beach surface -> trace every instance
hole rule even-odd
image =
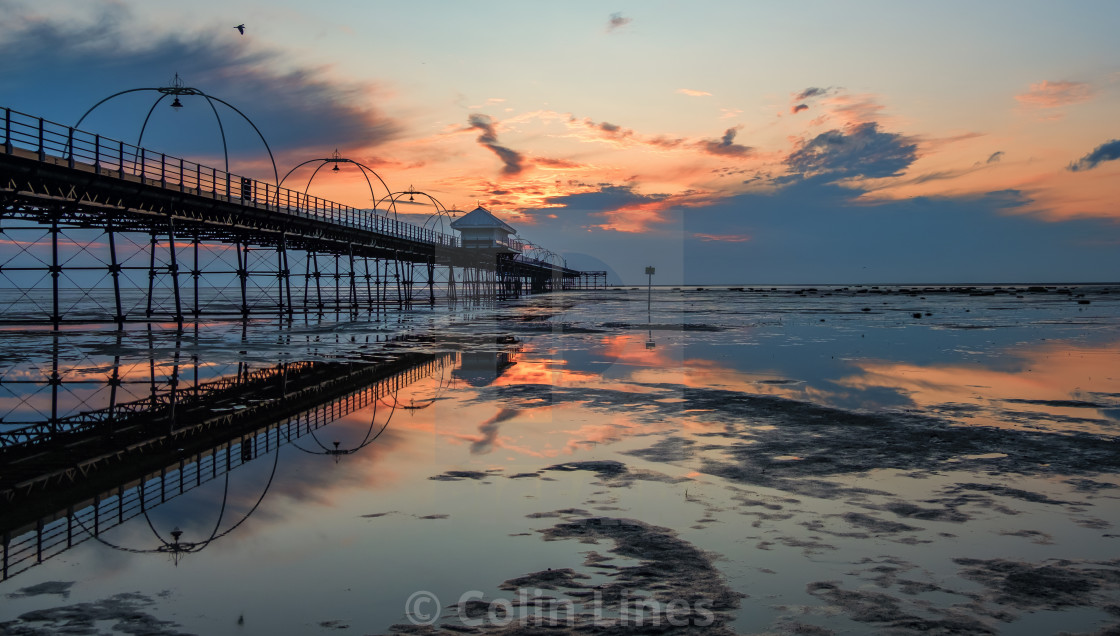
[[[310,432],[245,455],[239,467],[92,537],[82,525],[72,546],[0,583],[0,633],[261,634],[593,633],[766,634],[1106,634],[1120,627],[1120,285],[927,286],[729,288],[625,288],[544,295],[484,306],[416,308],[382,321],[298,320],[290,325],[209,325],[198,331],[77,329],[57,335],[25,328],[5,332],[4,379],[1,401],[6,431],[36,420],[48,406],[35,379],[48,376],[52,354],[71,389],[54,409],[76,412],[104,404],[107,375],[140,379],[119,389],[135,397],[172,377],[189,384],[286,363],[373,365],[414,355],[427,366]],[[173,528],[199,550],[164,549]],[[166,482],[177,478],[166,471],[145,476]]]

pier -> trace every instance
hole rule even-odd
[[[56,329],[66,322],[183,322],[210,319],[291,318],[299,313],[334,314],[354,318],[427,302],[514,298],[525,294],[606,287],[606,272],[573,270],[557,258],[542,258],[515,235],[488,245],[399,220],[385,210],[355,208],[8,109],[0,111],[3,143],[0,155],[0,239],[5,246],[0,259],[0,323],[49,323]]]

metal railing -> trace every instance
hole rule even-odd
[[[578,270],[573,270],[564,266],[553,263],[543,260],[527,256],[522,253],[514,257],[513,261],[518,264],[527,265],[538,267],[543,269],[552,270],[554,274],[559,274],[565,276],[578,276]]]
[[[458,247],[458,237],[397,220],[373,211],[363,210],[242,176],[63,125],[3,107],[2,133],[4,154],[32,154],[40,161],[86,170],[105,177],[144,183],[179,192],[221,200],[292,217],[310,219],[377,233],[400,239],[448,247]]]

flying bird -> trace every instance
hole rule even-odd
[[[245,31],[245,24],[241,24],[234,27],[234,28],[238,30],[241,35],[244,35]]]

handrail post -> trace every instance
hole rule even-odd
[[[39,118],[38,135],[38,157],[39,161],[45,161],[44,136],[44,122],[43,118]]]
[[[100,150],[100,134],[95,134],[95,144],[94,159],[95,157],[94,165],[96,174],[100,175],[100,159],[101,155]]]
[[[69,150],[68,163],[69,168],[75,168],[74,153],[74,131],[73,127],[68,127],[68,139],[67,146]]]
[[[140,155],[139,159],[140,165],[139,175],[141,184],[144,184],[146,165],[146,148],[140,148]]]

